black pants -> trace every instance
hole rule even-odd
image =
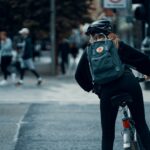
[[[4,79],[7,80],[8,75],[10,75],[10,71],[9,73],[8,68],[10,66],[12,57],[10,56],[2,56],[1,59],[1,69],[4,75]]]
[[[68,56],[64,56],[66,57],[61,57],[61,65],[60,63],[61,67],[61,71],[63,75],[64,74],[66,73],[66,68],[68,65]]]
[[[37,70],[31,69],[20,69],[20,79],[23,80],[24,79],[25,71],[28,70],[32,72],[36,77],[37,78],[41,77],[40,76],[36,71]]]
[[[145,117],[145,113],[143,101],[143,97],[140,85],[139,84],[133,74],[129,73],[124,73],[126,74],[119,79],[115,81],[108,84],[103,85],[101,90],[102,90],[100,95],[98,96],[101,98],[101,102],[100,106],[101,114],[102,134],[102,150],[113,150],[113,144],[115,136],[115,123],[118,111],[118,108],[112,106],[110,99],[113,95],[119,94],[123,92],[129,93],[132,96],[133,102],[130,104],[128,106],[131,112],[133,118],[135,122],[135,126],[140,137],[142,141],[143,147],[144,145],[145,150],[150,150],[150,132],[146,123]]]

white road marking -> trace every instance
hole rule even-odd
[[[24,114],[20,119],[18,123],[15,125],[17,125],[16,134],[14,135],[13,142],[15,142],[15,144],[18,140],[19,135],[21,127],[23,124],[27,124],[29,122],[24,122],[23,120],[27,113],[30,107],[29,105],[28,107]]]

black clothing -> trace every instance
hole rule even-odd
[[[20,69],[20,80],[24,80],[24,77],[26,69]],[[37,70],[29,69],[29,71],[30,71],[34,74],[37,79],[41,77],[40,76],[36,71]]]
[[[77,67],[76,73],[75,76],[76,80],[81,87],[86,91],[88,92],[92,90],[93,87],[91,74],[90,72],[88,59],[87,58],[87,54],[85,50],[84,52]]]
[[[2,56],[1,59],[1,69],[4,75],[4,79],[7,80],[8,76],[9,74],[10,76],[10,73],[8,69],[9,65],[10,66],[12,58],[12,56]]]
[[[65,40],[61,42],[58,46],[58,51],[61,58],[61,70],[64,75],[66,72],[66,67],[68,64],[68,55],[70,50],[69,46],[69,42],[68,44],[67,40]]]
[[[23,52],[22,57],[23,60],[27,60],[33,58],[33,46],[32,41],[30,37],[27,37],[23,39],[25,44],[24,43],[24,47],[22,47]],[[20,65],[20,80],[23,80],[24,78],[25,72],[27,69],[23,68],[22,69]],[[38,78],[40,77],[40,76],[35,69],[28,69],[29,70]]]
[[[133,74],[129,69],[126,69],[124,75],[117,79],[107,84],[100,85],[100,90],[97,94],[101,100],[100,111],[101,109],[101,113],[102,135],[102,150],[113,150],[113,144],[115,133],[115,122],[118,110],[118,108],[117,107],[113,107],[110,100],[112,96],[114,96],[123,93],[129,93],[133,99],[133,103],[129,104],[128,105],[132,115],[135,122],[135,126],[144,146],[145,150],[150,150],[150,132],[147,126],[145,119],[145,115],[144,108],[142,91],[139,84]],[[119,47],[118,51],[121,61],[125,64],[129,65],[133,67],[140,72],[147,75],[150,75],[150,61],[149,57],[141,53],[135,49],[122,42],[121,41]],[[86,51],[85,51],[81,58],[80,62],[79,62],[75,76],[76,79],[80,86],[85,90],[89,92],[93,89],[92,78],[91,78],[89,66]]]
[[[147,126],[145,118],[144,106],[143,102],[143,98],[141,88],[134,75],[129,72],[126,72],[123,76],[115,81],[108,84],[102,85],[101,92],[102,93],[98,96],[101,98],[100,105],[101,118],[102,132],[102,150],[113,150],[113,145],[115,134],[115,123],[118,111],[118,107],[113,107],[110,98],[114,95],[121,94],[119,93],[125,92],[130,94],[132,98],[133,102],[130,104],[128,106],[131,112],[133,120],[134,120],[137,131],[142,141],[142,143],[145,148],[145,150],[150,150],[150,142],[149,144],[150,138],[150,132]]]
[[[62,61],[61,61],[60,65],[62,74],[66,74],[66,67],[68,66],[68,62]]]
[[[70,48],[70,52],[74,59],[76,59],[78,53],[78,49],[75,45]]]
[[[133,48],[126,44],[122,42],[120,42],[118,51],[120,58],[124,64],[125,64],[129,65],[133,67],[138,71],[144,74],[149,75],[150,75],[150,61],[149,57],[145,55]],[[89,63],[88,64],[87,54],[85,50],[84,53],[81,58],[77,68],[75,76],[76,80],[81,87],[86,91],[88,92],[92,90],[93,89],[92,78],[90,74]]]
[[[64,41],[59,44],[58,47],[58,51],[63,61],[68,62],[68,55],[70,51],[69,44],[65,39]]]
[[[25,45],[23,52],[23,54],[22,58],[24,59],[28,59],[33,57],[33,47],[32,42],[30,37],[28,37],[24,39]]]

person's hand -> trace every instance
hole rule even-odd
[[[150,76],[144,75],[145,80],[150,80]]]

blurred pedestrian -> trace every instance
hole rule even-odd
[[[70,52],[74,60],[75,60],[79,51],[78,48],[75,43],[72,43],[70,46]]]
[[[32,58],[33,58],[32,43],[30,36],[29,37],[30,32],[28,28],[22,28],[19,32],[19,33],[22,37],[22,42],[19,44],[21,48],[20,49],[19,54],[20,70],[20,79],[17,84],[18,85],[22,85],[23,83],[25,72],[28,69],[29,70],[36,76],[37,80],[37,85],[40,85],[42,83],[42,79],[38,73],[37,72],[34,65]]]
[[[66,74],[66,70],[68,67],[68,57],[70,49],[69,47],[69,43],[67,39],[63,39],[59,44],[58,46],[58,50],[60,57],[61,60],[60,61],[61,68],[62,74]]]
[[[77,43],[70,43],[70,48],[69,61],[68,73],[69,75],[73,75],[75,70],[76,70],[77,62],[76,64],[76,59],[78,55],[79,51],[79,49],[76,44]]]
[[[9,65],[10,67],[12,56],[12,43],[11,39],[7,36],[7,32],[3,31],[1,32],[0,33],[0,46],[1,44],[0,48],[1,64],[1,69],[4,76],[4,81],[3,79],[0,83],[0,85],[6,85],[7,83],[8,74],[9,76],[10,74],[10,73],[8,69]]]

